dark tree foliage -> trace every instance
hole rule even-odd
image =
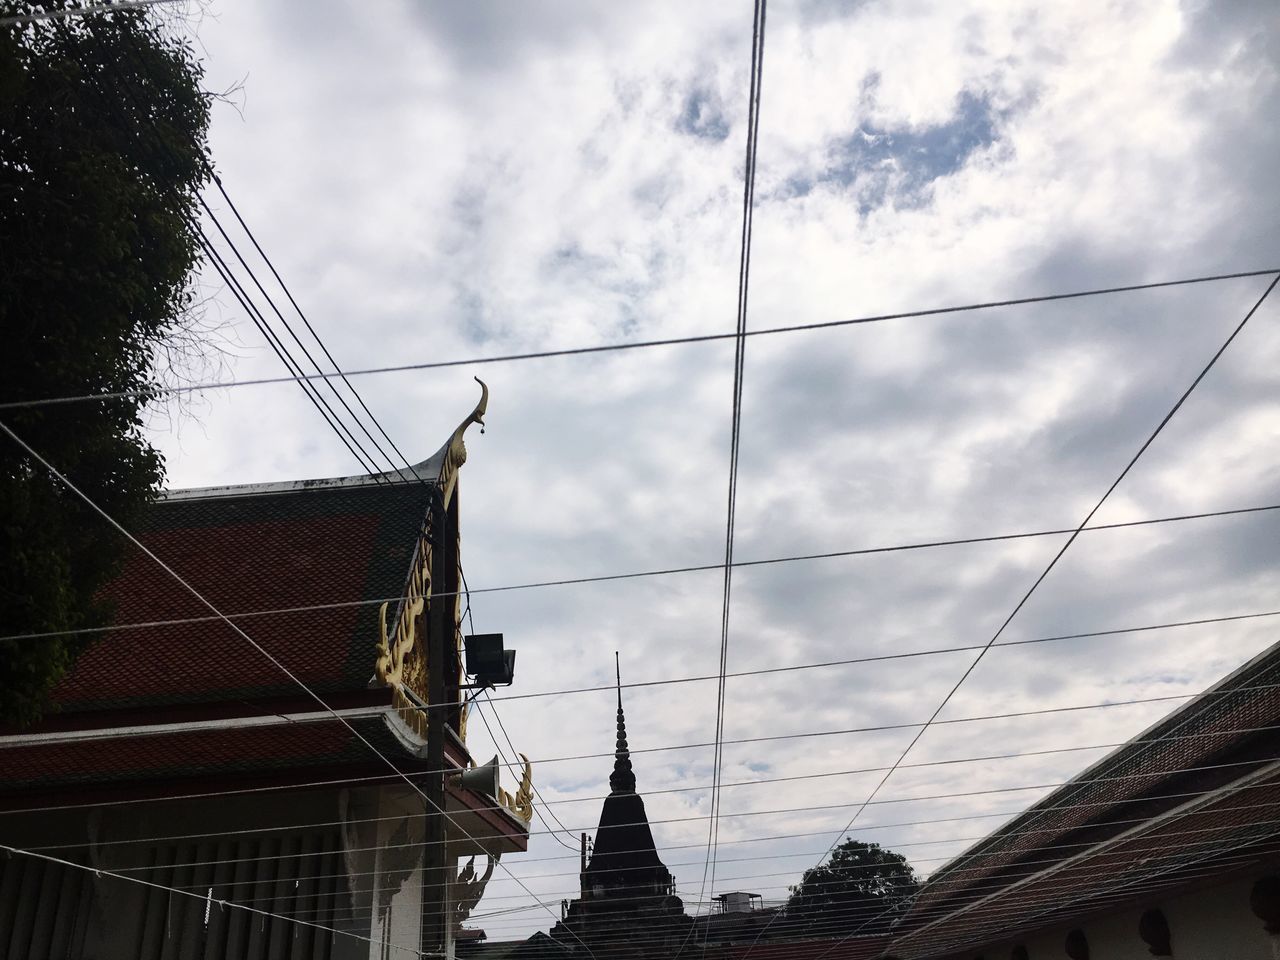
[[[73,394],[144,391],[143,397],[0,411],[0,419],[112,516],[127,524],[157,491],[163,476],[163,459],[142,435],[142,409],[174,338],[189,335],[190,282],[199,251],[186,225],[204,181],[209,104],[200,87],[202,72],[189,46],[170,38],[145,12],[135,11],[0,26],[0,363],[0,402]],[[44,633],[102,625],[111,612],[97,594],[119,565],[125,544],[106,524],[7,437],[0,436],[0,634]],[[28,724],[45,709],[49,691],[88,642],[84,634],[0,641],[0,724]],[[53,6],[0,0],[0,16],[22,15]]]
[[[827,864],[807,870],[799,884],[793,888],[777,928],[786,937],[808,936],[819,937],[844,936],[856,931],[868,935],[884,932],[901,914],[919,887],[914,871],[903,856],[874,844],[848,839],[835,849]]]

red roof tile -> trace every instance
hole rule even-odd
[[[427,490],[419,484],[321,488],[161,501],[151,506],[136,535],[222,613],[233,614],[321,604],[380,600],[401,596],[427,503]],[[299,687],[224,622],[211,621],[103,632],[54,691],[53,700],[63,712],[155,705],[249,699],[297,692]],[[376,602],[342,608],[235,618],[241,628],[313,689],[324,692],[364,688],[372,674],[378,630]],[[105,593],[114,603],[116,624],[208,617],[211,611],[145,554],[134,549]]]

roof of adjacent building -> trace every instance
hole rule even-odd
[[[1274,857],[1280,848],[1275,809],[1280,803],[1280,754],[1276,732],[1280,727],[1280,647],[1278,643],[1086,770],[935,873],[924,886],[900,925],[890,953],[906,958],[941,957],[1096,911],[1103,902],[1124,896],[1139,898],[1183,885],[1191,876],[1238,868],[1243,863]]]

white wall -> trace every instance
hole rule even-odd
[[[1280,956],[1280,944],[1275,944],[1249,906],[1249,895],[1254,882],[1269,871],[1171,898],[1157,899],[1011,941],[973,951],[972,957],[982,956],[986,960],[1007,960],[1014,945],[1019,942],[1028,948],[1029,960],[1062,960],[1067,957],[1064,947],[1065,936],[1070,929],[1078,927],[1088,938],[1090,960],[1151,960],[1151,953],[1138,934],[1139,916],[1152,906],[1162,910],[1170,927],[1173,960],[1277,960]],[[962,953],[954,956],[965,958],[971,955]]]

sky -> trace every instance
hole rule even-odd
[[[742,4],[247,4],[215,0],[183,22],[216,92],[211,149],[225,186],[336,359],[348,369],[730,331],[734,330],[752,11]],[[1072,4],[793,1],[770,3],[766,30],[748,328],[772,327],[1280,266],[1280,12],[1273,3],[1144,1]],[[1266,288],[1259,278],[750,338],[746,344],[735,554],[741,561],[1077,526]],[[476,374],[491,387],[487,432],[470,431],[461,484],[463,563],[472,589],[723,561],[734,344],[722,342],[370,376],[354,382],[409,459],[425,459],[476,403]],[[713,739],[717,685],[712,681],[627,690],[628,734],[655,837],[690,910],[715,893],[746,889],[776,901],[830,845],[884,773],[916,733],[913,728],[725,746],[724,782],[822,777],[724,787],[714,887],[703,883],[712,748],[659,749]],[[517,679],[496,709],[517,747],[534,759],[535,784],[571,835],[594,829],[611,762],[554,758],[611,751],[615,703],[609,692],[505,701],[506,695],[609,683],[616,649],[629,683],[716,673],[723,579],[712,572],[474,595],[475,629],[502,632],[519,653]],[[987,643],[1065,541],[1064,536],[747,567],[734,573],[728,655],[731,672]],[[1265,513],[1082,534],[1000,636],[1004,642],[1272,610],[1280,583],[1280,515]],[[1041,751],[1037,756],[898,769],[846,834],[900,850],[923,876],[1176,706],[1171,701],[930,727],[906,764]],[[1280,298],[1262,306],[1094,519],[1109,523],[1280,503]],[[945,706],[941,719],[1196,693],[1278,639],[1272,618],[992,648]],[[292,384],[210,391],[151,421],[174,487],[353,474],[360,469]],[[970,651],[729,679],[724,725],[728,740],[924,721],[974,660]],[[205,310],[228,338],[221,377],[244,379],[282,372],[227,290],[202,277]],[[539,827],[525,854],[502,861],[554,908],[576,890],[576,855]],[[498,873],[472,920],[496,939],[524,936],[552,921],[519,890]],[[494,750],[475,716],[470,748],[482,760]]]

